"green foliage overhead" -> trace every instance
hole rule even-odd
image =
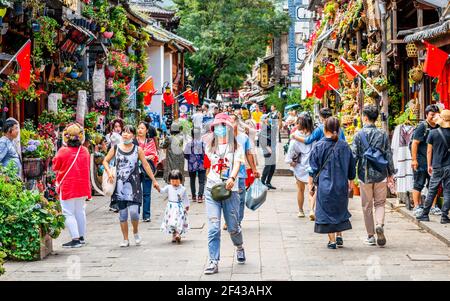
[[[307,98],[303,100],[301,98],[301,89],[292,89],[287,91],[287,98],[283,99],[279,97],[279,93],[283,90],[281,86],[276,86],[272,92],[269,95],[265,102],[266,106],[275,105],[278,111],[284,113],[285,108],[287,105],[298,104],[301,106],[295,109],[298,112],[305,111],[309,112],[313,112],[316,101],[314,98]]]
[[[218,0],[214,1],[192,0],[175,0],[181,21],[177,33],[193,42],[198,51],[187,56],[186,63],[192,74],[194,88],[199,90],[200,99],[204,97],[206,91],[209,87],[213,98],[220,89],[231,88],[236,89],[240,87],[257,58],[264,56],[266,48],[271,37],[276,36],[288,30],[290,20],[288,15],[275,9],[274,1],[268,0]]]

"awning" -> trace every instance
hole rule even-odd
[[[335,29],[333,26],[332,28],[331,28],[324,32],[317,38],[316,43],[316,44],[320,42],[325,40],[326,39],[332,34]]]
[[[447,6],[448,4],[448,0],[416,0],[417,2],[428,5],[436,7],[440,7],[443,8]]]
[[[254,101],[258,103],[262,102],[270,96],[267,94],[265,95],[264,95],[248,98],[250,99],[248,100],[253,102]]]
[[[403,40],[404,42],[408,43],[435,38],[440,36],[448,34],[450,31],[450,19],[441,23],[437,23],[423,27],[410,30],[400,31],[398,34],[398,36],[406,35]]]

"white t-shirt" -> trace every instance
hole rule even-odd
[[[190,204],[185,187],[182,184],[177,187],[170,185],[168,185],[161,189],[161,193],[168,195],[168,201],[171,202],[183,202],[184,206],[184,207],[188,207]]]
[[[193,114],[192,118],[194,127],[198,128],[202,128],[203,124],[203,118],[204,116],[202,112],[198,112],[194,114]]]
[[[223,182],[220,176],[220,167],[222,171],[222,178],[229,178],[233,169],[233,164],[245,164],[245,157],[244,152],[242,146],[238,144],[237,148],[235,153],[233,155],[233,149],[231,145],[227,144],[221,144],[213,154],[208,146],[206,150],[206,154],[210,160],[211,164],[210,170],[207,177],[207,182],[206,187],[210,189],[215,185]],[[238,182],[236,178],[235,184],[232,189],[232,191],[238,192]],[[223,158],[223,162],[219,162],[221,158]]]

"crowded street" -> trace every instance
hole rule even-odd
[[[231,282],[242,282],[243,295],[272,296],[270,281],[335,281],[416,281],[421,284],[450,278],[450,0],[0,0],[0,284],[13,288],[13,281],[120,281],[129,280],[166,281],[167,296],[209,296],[224,282],[222,295],[241,294]],[[190,288],[189,281],[209,281],[210,286]],[[277,296],[289,290],[274,285]]]

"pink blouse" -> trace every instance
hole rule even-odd
[[[143,142],[141,142],[138,138],[139,147],[141,147],[144,151],[145,156],[147,157],[152,155],[156,158],[152,159],[156,166],[158,162],[158,156],[156,145],[154,139],[147,139]]]

